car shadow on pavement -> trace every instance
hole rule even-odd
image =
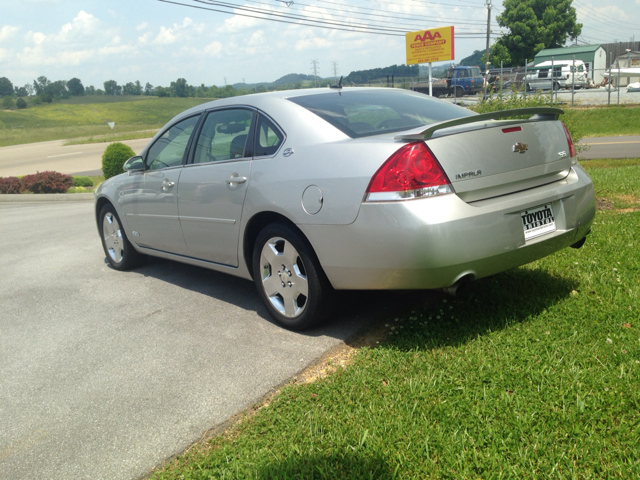
[[[384,319],[397,315],[401,315],[411,310],[425,305],[441,294],[430,291],[348,291],[337,293],[332,313],[325,323],[317,327],[296,333],[302,335],[314,337],[325,336],[346,340],[361,332],[364,328],[374,326]],[[154,257],[150,257],[145,263],[133,271],[137,274],[163,281],[182,289],[186,289],[238,307],[248,311],[253,311],[261,320],[277,325],[270,315],[257,294],[255,285],[252,281],[204,268]],[[105,257],[105,264],[109,265]]]

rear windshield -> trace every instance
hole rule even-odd
[[[289,100],[311,111],[352,138],[357,138],[407,130],[443,121],[474,115],[471,111],[431,97],[427,95],[410,91],[394,90],[351,91],[344,89],[320,94],[291,97]]]

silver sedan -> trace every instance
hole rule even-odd
[[[138,156],[127,160],[123,173],[107,180],[96,190],[96,220],[107,258],[113,269],[124,270],[139,266],[148,255],[179,261],[252,279],[270,314],[282,325],[291,329],[306,329],[326,319],[335,289],[456,289],[461,283],[490,275],[536,260],[568,246],[582,246],[596,212],[593,182],[577,162],[573,142],[556,108],[532,108],[478,115],[466,109],[418,93],[384,88],[331,88],[275,92],[218,100],[187,110],[170,121]]]

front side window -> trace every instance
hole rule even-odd
[[[149,169],[154,170],[178,166],[182,165],[185,152],[190,138],[199,119],[199,114],[181,121],[169,128],[150,148],[147,157],[147,164]]]
[[[255,148],[254,154],[256,157],[263,156],[267,156],[275,154],[284,140],[284,136],[269,119],[262,115],[260,115],[257,126]]]
[[[474,115],[471,111],[416,92],[392,90],[375,90],[371,91],[342,89],[342,91],[292,97],[288,100],[308,109],[350,137],[355,138],[407,130],[443,121]]]
[[[225,161],[246,157],[245,150],[253,116],[252,110],[235,108],[235,109],[216,110],[209,113],[204,123],[197,141],[193,163],[197,164],[202,163]]]

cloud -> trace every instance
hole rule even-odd
[[[222,50],[222,45],[219,41],[215,41],[205,46],[204,51],[205,54],[213,56],[219,57]]]
[[[225,33],[235,33],[239,32],[243,30],[254,28],[264,22],[258,19],[249,17],[235,15],[232,17],[225,20],[223,26],[217,30],[218,32]]]
[[[0,42],[12,38],[19,29],[20,28],[16,26],[4,25],[0,30]]]
[[[204,24],[195,24],[191,18],[185,17],[182,24],[183,25],[175,24],[171,27],[167,27],[161,26],[160,31],[152,43],[159,45],[169,45],[185,39],[190,39],[193,33],[200,34],[204,29]]]
[[[323,38],[316,37],[309,39],[301,39],[297,42],[294,47],[296,51],[301,51],[310,49],[314,48],[328,48],[333,46],[333,42],[327,39]]]
[[[135,27],[136,31],[141,31],[147,28],[148,27],[148,23],[146,22],[142,22],[144,23],[141,23]]]

